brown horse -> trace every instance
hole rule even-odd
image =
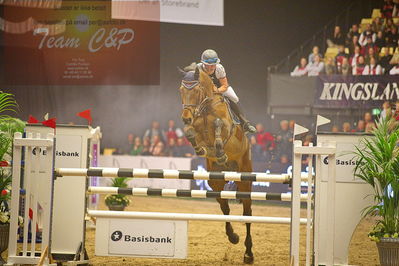
[[[225,171],[252,172],[252,166],[249,142],[241,126],[234,124],[228,109],[228,104],[225,98],[220,94],[214,92],[214,84],[208,75],[202,71],[197,70],[187,72],[181,71],[184,76],[180,90],[183,105],[182,118],[185,125],[184,130],[186,136],[192,145],[198,155],[206,157],[207,167],[207,171]],[[252,241],[250,231],[251,224],[247,222],[246,226],[247,232],[245,242],[246,250],[244,256],[244,263],[253,263],[254,259],[252,251]],[[230,222],[226,222],[226,233],[230,242],[236,245],[239,241],[239,236],[234,232]],[[209,180],[208,183],[214,191],[222,191],[227,181],[222,180]],[[238,191],[245,192],[251,192],[252,182],[248,181],[236,182]],[[242,199],[243,207],[243,215],[252,216],[251,203],[251,199]],[[224,215],[229,215],[230,211],[227,199],[216,198]]]

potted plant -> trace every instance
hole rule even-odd
[[[5,112],[14,112],[17,107],[17,104],[12,94],[6,93],[0,91],[0,164],[0,253],[7,249],[8,245],[10,215],[10,211],[8,203],[10,199],[10,193],[12,177],[11,167],[8,164],[12,157],[12,149],[13,137],[15,132],[23,132],[25,125],[26,124],[17,118],[13,118],[6,114],[2,114]],[[0,257],[2,263],[5,261]],[[22,224],[21,218],[19,223]]]
[[[360,178],[370,185],[373,189],[374,204],[368,207],[363,210],[363,216],[376,216],[376,224],[369,234],[370,239],[376,241],[379,253],[381,265],[399,265],[399,240],[398,236],[399,232],[399,123],[391,117],[378,121],[377,126],[372,132],[372,136],[364,138],[356,148],[355,155],[358,162],[355,168],[355,176]]]
[[[109,210],[122,211],[130,204],[130,200],[126,195],[120,194],[110,194],[105,197],[105,204],[108,206]],[[114,187],[126,188],[128,186],[127,181],[130,179],[126,177],[119,177],[112,179],[112,184],[110,184]]]

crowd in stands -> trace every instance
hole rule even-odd
[[[137,156],[155,156],[178,157],[196,157],[195,152],[191,145],[184,136],[183,130],[175,126],[175,121],[169,120],[166,129],[161,129],[159,121],[153,121],[151,127],[145,131],[144,136],[137,136],[132,133],[128,134],[126,145],[116,153]],[[291,164],[292,160],[293,132],[295,120],[281,120],[279,124],[279,129],[275,132],[268,132],[260,122],[256,126],[257,132],[248,136],[251,145],[252,161],[257,162],[274,163],[285,166]],[[366,132],[371,132],[375,127],[375,117],[369,112],[365,112],[361,119],[357,121],[345,121],[339,125],[333,122],[331,128],[325,130],[336,133],[341,132],[345,133]],[[386,101],[382,104],[380,116],[384,118],[390,115],[399,121],[399,101],[392,103]],[[308,145],[314,141],[314,136],[310,135],[306,135],[302,137],[303,145]],[[306,158],[302,163],[306,165]]]
[[[327,48],[323,56],[321,53],[318,46],[314,46],[312,51],[309,56],[301,58],[299,63],[291,73],[291,76],[317,76],[320,74],[332,75],[336,74],[347,75],[399,75],[399,35],[398,31],[399,21],[399,2],[394,2],[390,0],[385,0],[379,14],[372,19],[371,23],[353,24],[347,32],[342,32],[341,26],[335,26],[334,30],[327,40]]]

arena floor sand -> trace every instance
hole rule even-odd
[[[224,233],[224,222],[206,222],[194,221],[189,223],[189,245],[188,258],[184,260],[168,259],[155,259],[108,257],[94,257],[95,229],[87,229],[87,239],[86,246],[90,259],[91,265],[218,265],[243,265],[245,230],[245,225],[241,223],[233,223],[234,230],[240,235],[240,241],[236,246],[230,243]],[[253,242],[253,251],[255,259],[254,265],[289,265],[289,225],[257,224],[253,224],[251,230]],[[216,202],[208,201],[139,197],[134,197],[127,211],[148,211],[171,212],[216,214],[221,214],[219,206]],[[349,257],[349,263],[355,265],[378,265],[378,253],[375,243],[368,239],[367,234],[374,222],[370,219],[364,219],[359,225],[350,244]],[[253,204],[253,215],[262,216],[290,217],[290,207],[269,205]],[[305,246],[304,225],[301,229],[301,265],[304,265]],[[235,203],[231,203],[231,214],[242,215],[242,205]],[[105,204],[101,203],[99,209],[106,209]],[[305,210],[302,210],[302,217],[305,217]]]

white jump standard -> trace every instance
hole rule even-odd
[[[224,191],[189,190],[169,189],[134,188],[106,187],[89,187],[87,191],[88,193],[93,194],[97,193],[100,194],[119,194],[137,196],[151,196],[174,197],[208,198],[236,199],[246,199],[250,198],[252,200],[266,200],[287,201],[291,201],[292,197],[290,193],[277,193],[255,192]],[[308,196],[307,194],[301,194],[301,201],[306,201]]]

